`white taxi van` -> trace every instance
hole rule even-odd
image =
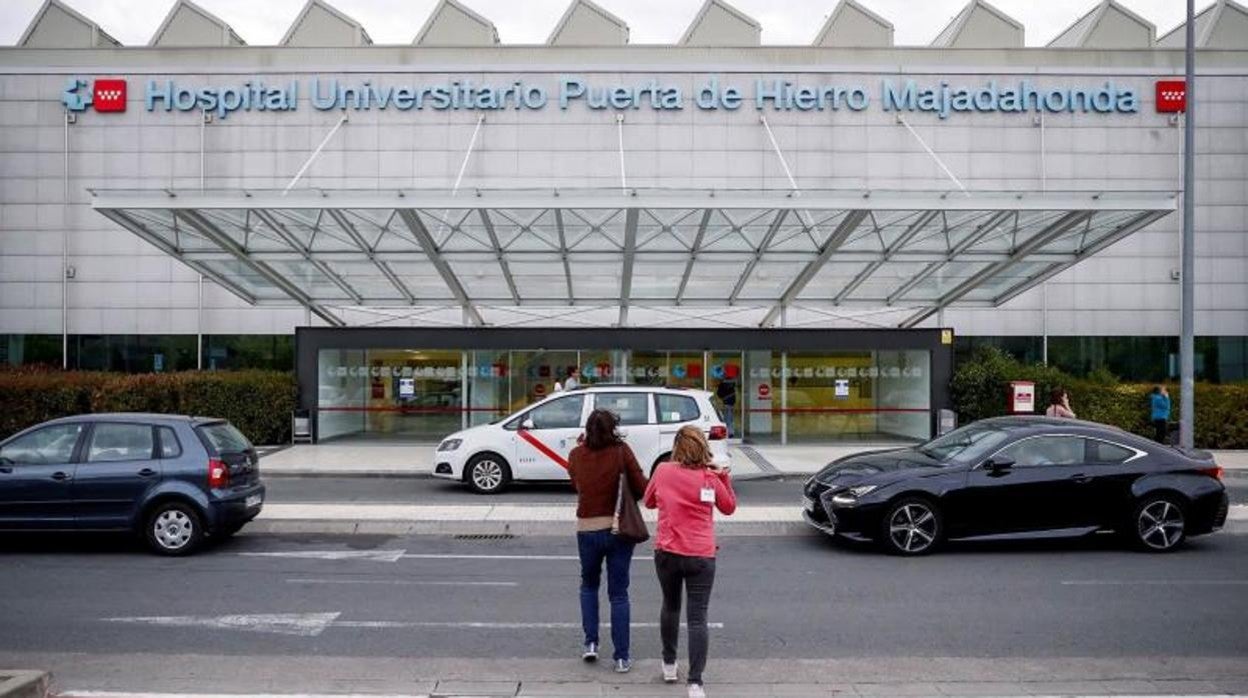
[[[588,416],[594,409],[608,409],[620,417],[620,434],[632,449],[643,469],[650,471],[670,455],[675,434],[682,426],[697,425],[707,436],[716,464],[729,466],[728,430],[708,391],[651,386],[598,384],[556,393],[501,420],[450,434],[436,447],[433,476],[463,482],[480,494],[500,493],[513,481],[567,481],[567,458],[581,436]]]

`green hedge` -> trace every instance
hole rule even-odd
[[[106,412],[149,412],[227,418],[255,444],[276,444],[290,442],[291,414],[296,404],[296,381],[290,372],[256,370],[143,374],[123,374],[99,372],[67,372],[40,370],[1,370],[0,375],[0,438],[46,420],[75,414]]]
[[[1071,406],[1079,418],[1113,425],[1150,438],[1153,434],[1150,418],[1148,396],[1155,385],[1123,383],[1107,372],[1095,372],[1086,378],[1076,378],[1054,367],[1019,362],[995,347],[980,347],[969,361],[960,363],[956,368],[951,386],[952,398],[961,423],[1006,414],[1009,382],[1015,380],[1033,381],[1036,385],[1036,410],[1042,413],[1049,405],[1049,394],[1054,387],[1062,387],[1069,393]],[[1248,383],[1220,384],[1197,383],[1195,394],[1195,442],[1197,447],[1216,449],[1248,449]],[[1177,385],[1168,385],[1173,407],[1171,421],[1179,419],[1179,393]]]

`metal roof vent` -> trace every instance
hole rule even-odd
[[[46,0],[38,10],[17,43],[18,47],[37,48],[90,48],[120,46],[120,42],[106,33],[92,20],[82,15],[58,0]]]
[[[280,45],[293,46],[349,47],[373,44],[372,40],[359,22],[341,12],[323,0],[309,0],[280,41]]]
[[[1248,8],[1232,0],[1219,0],[1195,16],[1195,42],[1197,48],[1226,49],[1248,49]],[[1185,44],[1185,21],[1156,41],[1157,47],[1172,48],[1183,48]]]
[[[1101,49],[1132,48],[1150,48],[1154,42],[1156,34],[1155,25],[1113,0],[1104,0],[1048,43],[1048,47],[1092,48]]]
[[[625,22],[590,0],[573,0],[547,40],[548,45],[568,45],[591,46],[624,45],[628,43],[629,29]]]
[[[889,47],[894,45],[894,28],[892,23],[862,5],[855,0],[841,0],[835,8],[812,43],[813,46],[828,47]]]
[[[149,46],[172,47],[241,46],[246,44],[226,22],[189,0],[176,0],[166,17],[149,42]]]
[[[499,43],[499,36],[495,25],[489,20],[455,0],[440,0],[428,19],[413,41],[414,45],[435,46],[492,46]]]
[[[723,0],[706,0],[678,43],[689,46],[756,46],[761,44],[761,26],[757,21],[733,7]]]
[[[1022,24],[984,0],[971,0],[932,42],[931,46],[941,48],[1020,48],[1024,46],[1024,28]]]

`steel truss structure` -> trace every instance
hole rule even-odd
[[[570,307],[612,308],[610,325],[630,326],[630,306],[667,310],[669,318],[731,317],[733,309],[754,309],[751,324],[774,326],[788,307],[800,307],[834,318],[902,310],[897,326],[913,328],[949,306],[999,306],[1176,209],[1173,192],[971,192],[690,190],[510,190],[457,191],[119,191],[93,191],[93,209],[218,283],[250,304],[300,304],[333,326],[345,325],[339,311],[354,309],[385,313],[394,308],[458,309],[466,325],[491,325],[482,309],[511,311],[526,321],[559,319]]]

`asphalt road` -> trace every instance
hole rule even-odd
[[[561,658],[576,652],[579,641],[575,549],[570,537],[475,541],[443,537],[242,536],[190,559],[164,559],[148,555],[124,538],[9,538],[0,545],[0,661],[7,653],[188,652],[233,656],[500,657]],[[1197,539],[1181,552],[1161,556],[1124,551],[1109,537],[1077,541],[953,545],[944,553],[913,561],[884,556],[870,549],[834,543],[813,532],[808,536],[724,539],[711,611],[714,656],[735,658],[922,657],[1015,657],[1248,656],[1248,535],[1219,534]],[[632,593],[635,624],[656,622],[659,593],[646,547],[635,559]],[[653,658],[658,651],[657,629],[639,626],[634,632],[634,655]],[[372,555],[372,559],[331,559],[336,555]]]
[[[461,484],[430,478],[384,478],[266,477],[269,503],[325,502],[342,503],[417,503],[425,504],[570,503],[575,501],[571,487],[565,484],[517,484],[504,494],[488,497],[474,494]],[[738,480],[734,485],[742,504],[772,505],[797,502],[805,476],[789,476],[779,480]],[[1232,504],[1248,504],[1248,473],[1233,473],[1224,478]]]

